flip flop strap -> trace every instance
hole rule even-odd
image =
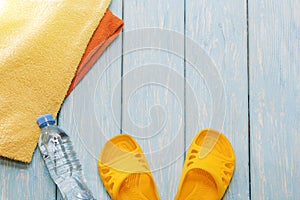
[[[104,162],[100,161],[101,168],[100,172],[102,177],[103,183],[110,194],[112,195],[113,199],[115,199],[118,192],[122,183],[129,175],[139,173],[143,173],[150,174],[150,170],[146,159],[144,155],[140,153],[134,152],[127,152],[125,151],[121,152],[120,150],[120,154],[116,155],[108,162],[102,163]],[[115,184],[118,183],[120,184]]]

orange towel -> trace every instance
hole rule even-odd
[[[90,69],[97,60],[98,58],[112,41],[116,38],[122,29],[124,24],[122,20],[117,17],[116,17],[108,8],[104,16],[101,20],[91,39],[90,39],[89,43],[81,60],[78,66],[76,73],[68,90],[67,95],[68,96],[76,86],[82,79],[84,76]]]

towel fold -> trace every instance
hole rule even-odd
[[[35,121],[38,116],[47,113],[52,113],[55,117],[58,111],[76,71],[77,67],[89,41],[100,20],[103,16],[109,4],[110,0],[88,0],[84,2],[76,0],[44,1],[5,0],[1,1],[0,16],[0,156],[24,162],[30,162],[32,158],[32,154],[36,146],[40,131]]]
[[[67,94],[68,96],[75,87],[81,80],[90,69],[109,44],[116,38],[122,29],[124,24],[122,20],[117,17],[108,9],[107,10],[105,14],[101,20],[98,26],[89,42],[80,62],[75,75],[70,86],[68,90]]]

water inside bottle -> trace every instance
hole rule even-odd
[[[81,164],[80,163],[73,148],[71,141],[66,133],[55,126],[48,126],[43,129],[44,134],[41,134],[39,142],[39,147],[49,172],[52,178],[59,188],[61,192],[65,199],[94,199],[89,189],[88,189],[83,176]]]

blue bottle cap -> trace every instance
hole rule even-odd
[[[43,115],[37,118],[37,122],[40,128],[42,128],[46,126],[47,124],[51,124],[51,125],[55,124],[55,120],[53,118],[52,114],[47,114]]]

